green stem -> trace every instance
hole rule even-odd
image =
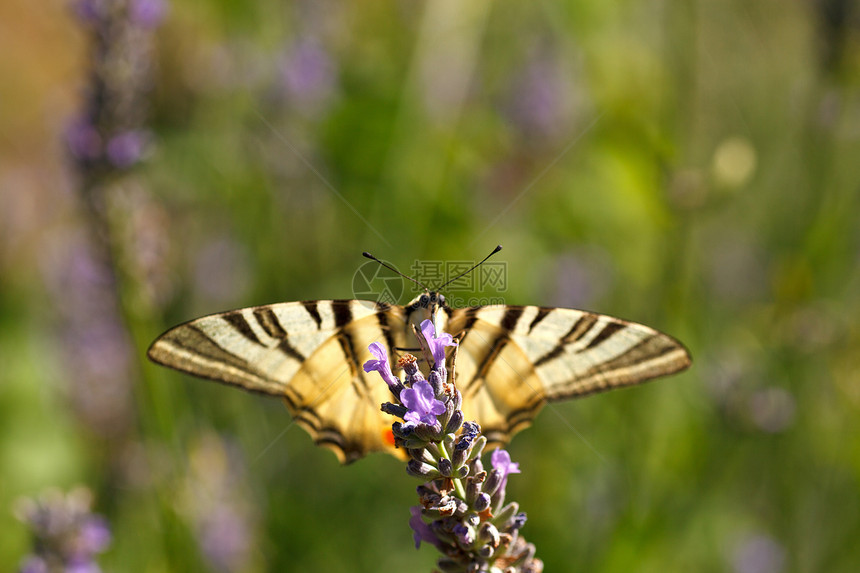
[[[466,500],[466,496],[465,489],[462,482],[460,478],[452,478],[455,490],[457,494],[461,499]],[[444,457],[450,460],[452,459],[445,446],[444,441],[441,441],[437,444],[440,451],[441,457]]]

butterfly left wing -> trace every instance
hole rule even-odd
[[[567,399],[638,383],[685,369],[690,363],[689,353],[678,341],[647,326],[585,311],[531,306],[497,306],[448,309],[448,331],[461,338],[457,359],[457,383],[464,396],[463,405],[466,419],[477,419],[491,443],[505,444],[518,431],[528,426],[546,402]]]
[[[316,443],[332,449],[342,463],[349,463],[373,451],[384,451],[399,456],[389,438],[391,419],[380,411],[380,404],[390,398],[386,385],[363,371],[362,364],[371,357],[367,347],[374,341],[383,342],[393,353],[393,348],[405,345],[406,324],[402,307],[367,301],[336,300],[283,303],[242,309],[211,315],[182,324],[166,332],[153,343],[147,354],[153,361],[186,373],[207,378],[255,392],[283,397],[292,416],[312,437]]]

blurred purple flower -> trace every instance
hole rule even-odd
[[[96,127],[84,119],[80,119],[71,124],[67,129],[65,133],[65,140],[72,155],[77,159],[85,161],[97,159],[102,152],[102,139]]]
[[[334,91],[336,82],[336,64],[326,51],[318,44],[308,40],[301,40],[292,48],[291,52],[282,65],[281,70],[282,84],[287,97],[301,105],[310,107],[319,105],[329,98]]]
[[[72,8],[79,20],[84,23],[89,24],[99,21],[104,17],[105,9],[105,5],[104,0],[77,0],[72,3]]]
[[[515,80],[512,98],[508,108],[509,119],[524,133],[530,136],[554,136],[563,130],[569,115],[566,105],[571,96],[567,85],[555,61],[542,57],[532,57]]]
[[[501,475],[501,481],[498,489],[503,491],[505,489],[508,476],[513,473],[520,473],[519,464],[512,462],[509,454],[506,450],[500,449],[495,449],[491,455],[491,463],[494,469],[498,470]]]
[[[78,488],[65,495],[55,490],[48,491],[37,499],[24,498],[17,503],[16,516],[30,527],[34,540],[34,553],[26,557],[20,568],[20,573],[45,573],[60,569],[65,573],[97,573],[101,571],[95,560],[96,555],[106,549],[110,541],[110,532],[105,519],[90,512],[93,495],[85,488]]]
[[[130,0],[129,9],[129,21],[133,24],[143,28],[154,28],[161,24],[168,11],[168,5],[166,0]]]
[[[794,421],[796,407],[793,395],[783,388],[770,387],[756,391],[749,399],[749,413],[752,420],[763,432],[776,433],[786,430]]]
[[[200,542],[203,553],[207,559],[216,569],[226,571],[235,571],[241,569],[247,559],[251,544],[250,534],[244,516],[229,504],[218,504],[206,519],[201,528]]]
[[[553,304],[560,306],[575,308],[588,308],[605,295],[612,282],[613,271],[611,265],[611,256],[606,252],[598,249],[584,248],[576,248],[558,257],[555,262],[556,266],[556,284]]]
[[[52,296],[59,320],[55,330],[58,336],[57,343],[64,359],[69,398],[82,420],[95,430],[112,437],[120,437],[132,421],[130,398],[132,353],[129,340],[118,311],[112,290],[114,283],[112,272],[97,258],[95,248],[82,237],[63,235],[48,243],[50,248],[42,255],[45,283]]]
[[[102,569],[95,563],[91,561],[79,561],[66,565],[62,573],[102,573]]]
[[[230,304],[241,298],[249,286],[249,277],[253,275],[247,247],[228,235],[208,239],[199,249],[189,252],[190,263],[193,267],[195,290],[207,300],[215,303]]]
[[[148,134],[140,130],[133,130],[120,133],[109,139],[106,148],[106,154],[107,158],[114,167],[121,168],[129,167],[139,161],[143,155],[148,141]]]
[[[155,308],[163,307],[174,293],[175,285],[170,266],[173,251],[179,249],[171,238],[170,218],[162,204],[154,198],[146,187],[137,180],[126,181],[115,193],[117,197],[114,204],[123,206],[118,210],[114,223],[121,231],[118,238],[125,246],[126,256],[122,257],[123,272],[139,292],[140,297]]]
[[[759,534],[747,538],[736,547],[733,557],[733,566],[735,573],[779,573],[784,570],[785,560],[785,552],[782,546],[771,537],[767,535]]]
[[[19,573],[48,573],[49,569],[47,564],[41,557],[35,556],[28,556],[24,561],[19,570]]]
[[[436,546],[440,546],[440,542],[433,533],[429,526],[422,518],[422,510],[421,506],[412,506],[410,509],[411,516],[409,520],[409,525],[413,530],[413,536],[417,550],[420,546],[421,541],[427,542]]]
[[[88,555],[102,552],[109,546],[112,536],[107,521],[102,516],[92,515],[84,520],[80,528],[79,537],[79,545],[76,549],[81,553]]]
[[[206,433],[191,451],[191,472],[187,478],[186,490],[189,502],[190,516],[194,524],[201,553],[215,571],[238,571],[246,569],[251,558],[254,523],[252,511],[243,497],[245,464],[236,448],[216,434]]]

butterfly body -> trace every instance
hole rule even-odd
[[[395,373],[399,350],[419,347],[412,327],[433,318],[437,332],[447,332],[459,339],[455,382],[463,395],[463,409],[466,420],[476,420],[491,443],[504,444],[518,431],[528,426],[545,403],[633,384],[682,370],[691,363],[686,349],[676,340],[649,327],[586,311],[533,306],[498,305],[451,309],[439,293],[427,292],[404,306],[360,300],[327,300],[280,303],[218,313],[187,322],[164,333],[152,345],[147,354],[154,361],[180,371],[284,399],[294,420],[309,432],[316,443],[332,449],[343,464],[378,450],[402,456],[390,441],[391,417],[380,411],[380,404],[391,399],[387,386],[375,373],[365,373],[361,366],[372,357],[367,346],[377,341],[386,347]]]

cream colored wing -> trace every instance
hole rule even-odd
[[[380,412],[380,405],[391,398],[386,385],[375,373],[365,374],[361,365],[371,357],[367,347],[373,342],[382,342],[389,350],[407,345],[403,307],[358,300],[337,300],[284,303],[242,309],[203,317],[178,326],[166,332],[153,343],[148,352],[149,357],[156,362],[183,372],[237,386],[250,391],[283,397],[294,420],[306,430],[318,444],[332,449],[342,463],[350,463],[372,451],[384,451],[398,456],[390,437],[391,417]]]
[[[528,426],[546,402],[567,399],[638,383],[685,369],[690,363],[689,353],[678,341],[649,327],[602,315],[577,310],[529,306],[500,306],[448,309],[448,331],[461,339],[457,360],[457,384],[464,396],[463,405],[465,419],[477,419],[491,443],[506,443],[518,431]]]

